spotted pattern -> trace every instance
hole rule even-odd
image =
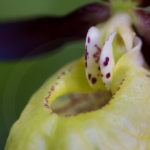
[[[86,49],[85,52],[85,56],[86,72],[86,76],[89,83],[92,88],[97,88],[98,84],[101,82],[101,78],[100,73],[101,75],[100,68],[99,60],[100,58],[101,50],[100,46],[100,42],[99,42],[101,38],[100,39],[101,35],[99,29],[98,29],[95,27],[91,27],[88,32],[87,34],[85,48]],[[90,73],[90,77],[89,75]]]
[[[120,85],[114,93],[113,92],[112,99],[116,98],[115,97],[116,93],[120,90],[123,83],[125,80],[126,76],[126,74],[122,80],[121,79]]]
[[[99,64],[100,62],[101,74],[103,75],[102,78],[103,83],[105,83],[105,87],[109,90],[110,89],[111,81],[112,81],[113,69],[115,64],[113,54],[112,44],[114,37],[116,33],[117,32],[112,32],[114,33],[111,33],[109,37],[107,39],[107,41],[106,41],[104,46],[103,46],[101,54]]]
[[[64,71],[62,72],[61,73],[57,78],[55,83],[53,83],[55,84],[51,86],[49,92],[48,90],[47,95],[45,99],[45,103],[44,106],[49,109],[50,108],[48,104],[48,101],[52,94],[55,90],[55,87],[59,85],[59,82],[61,78],[65,76],[67,72]],[[73,67],[71,67],[73,66],[69,67],[67,71],[70,72],[72,71]]]

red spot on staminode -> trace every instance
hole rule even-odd
[[[88,37],[88,43],[90,43],[90,37]]]
[[[112,75],[109,73],[108,73],[106,74],[106,78],[108,78]]]
[[[100,66],[99,65],[98,70],[100,70]]]
[[[104,62],[103,65],[106,66],[107,66],[109,61],[109,57],[106,57]]]
[[[90,81],[91,77],[91,74],[88,74],[88,78]]]
[[[103,77],[103,74],[101,74],[101,77]]]
[[[94,84],[97,82],[97,79],[93,77],[91,80],[93,85]]]

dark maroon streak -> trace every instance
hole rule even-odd
[[[90,43],[90,37],[88,37],[88,43]]]
[[[96,2],[95,3],[89,4],[80,8],[68,15],[63,17],[44,17],[31,20],[19,21],[21,22],[1,23],[0,26],[0,60],[16,59],[19,58],[29,57],[52,51],[60,46],[65,43],[72,41],[84,39],[87,33],[88,29],[92,26],[104,21],[109,18],[110,14],[110,10],[108,7]]]
[[[87,62],[85,62],[85,65],[87,69]]]
[[[88,57],[88,53],[89,54],[87,49],[87,45],[86,44],[85,53],[85,59],[86,61]]]

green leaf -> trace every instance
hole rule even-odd
[[[8,21],[21,20],[38,17],[47,16],[62,16],[71,12],[79,7],[89,3],[94,2],[94,0],[81,0],[83,1],[77,0],[79,1],[74,0],[70,1],[71,0],[63,0],[65,1],[57,0],[35,0],[26,0],[22,1],[16,0],[10,1],[12,0],[4,1],[6,0],[1,0],[0,3],[0,20],[1,22]]]

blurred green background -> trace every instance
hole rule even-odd
[[[40,87],[45,80],[57,71],[60,67],[69,62],[73,60],[82,56],[84,52],[84,41],[79,42],[73,42],[65,45],[60,48],[58,52],[53,53],[49,53],[38,57],[26,60],[22,60],[5,62],[0,62],[0,150],[4,149],[4,147],[10,128],[15,121],[19,116],[32,94]],[[62,16],[83,5],[94,1],[92,0],[50,0],[28,0],[24,1],[16,0],[0,0],[0,22],[5,22],[10,21],[21,20],[29,18],[35,18],[41,16],[46,16],[50,15],[57,16]]]

